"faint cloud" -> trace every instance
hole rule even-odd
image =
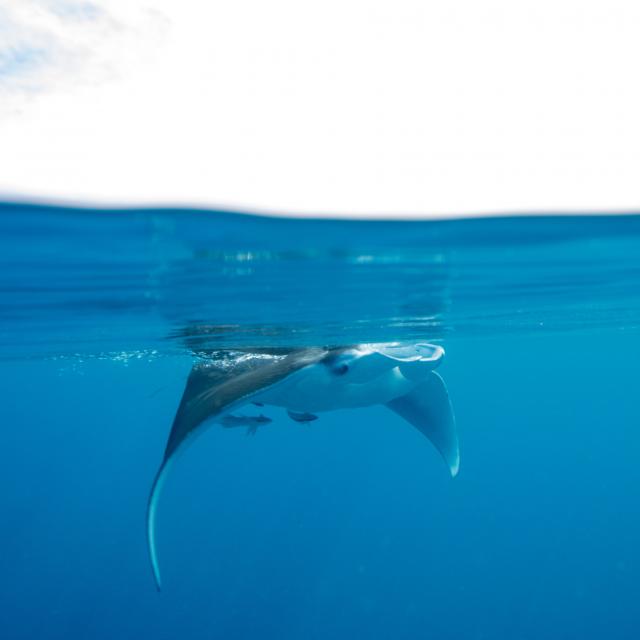
[[[19,111],[25,100],[32,100],[44,92],[51,92],[80,85],[102,83],[120,75],[131,62],[149,55],[164,37],[170,24],[169,18],[151,6],[130,1],[117,0],[94,2],[82,0],[6,0],[0,10],[0,98],[3,111]]]
[[[46,58],[46,50],[41,48],[26,46],[21,46],[7,49],[0,52],[0,82],[3,77],[18,77],[27,74],[41,65]]]
[[[97,4],[90,2],[80,2],[52,0],[42,2],[52,13],[62,18],[74,20],[85,21],[97,20],[104,15],[103,11]]]

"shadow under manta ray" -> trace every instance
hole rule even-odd
[[[256,417],[243,415],[234,416],[232,412],[245,405],[271,405],[287,408],[292,419],[302,422],[314,420],[319,412],[383,404],[414,426],[428,438],[442,455],[453,477],[459,470],[459,451],[453,412],[446,387],[441,377],[433,371],[445,355],[442,347],[430,344],[388,343],[384,344],[364,344],[340,348],[264,349],[227,352],[224,358],[195,364],[190,374],[170,432],[163,459],[153,482],[147,507],[147,534],[150,559],[156,586],[160,591],[161,583],[155,540],[155,518],[159,494],[168,469],[178,453],[210,424],[217,423],[223,426],[246,426],[252,431],[271,421],[261,414]]]

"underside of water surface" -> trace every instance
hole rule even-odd
[[[0,357],[93,356],[118,352],[162,354],[234,346],[322,345],[563,331],[604,328],[637,329],[640,323],[640,216],[554,216],[405,222],[284,219],[195,210],[95,210],[7,204],[0,206],[0,290],[2,294]]]

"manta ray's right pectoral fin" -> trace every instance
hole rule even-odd
[[[441,377],[436,372],[430,372],[426,379],[419,384],[413,391],[406,395],[388,402],[386,406],[409,422],[428,438],[440,453],[448,466],[452,477],[458,474],[460,458],[458,441],[453,411],[445,384]]]

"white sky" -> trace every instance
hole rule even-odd
[[[173,0],[0,0],[0,195],[113,204],[186,204],[297,214],[390,216],[640,209],[640,3],[614,0],[456,0],[329,0],[313,3],[302,0]]]

